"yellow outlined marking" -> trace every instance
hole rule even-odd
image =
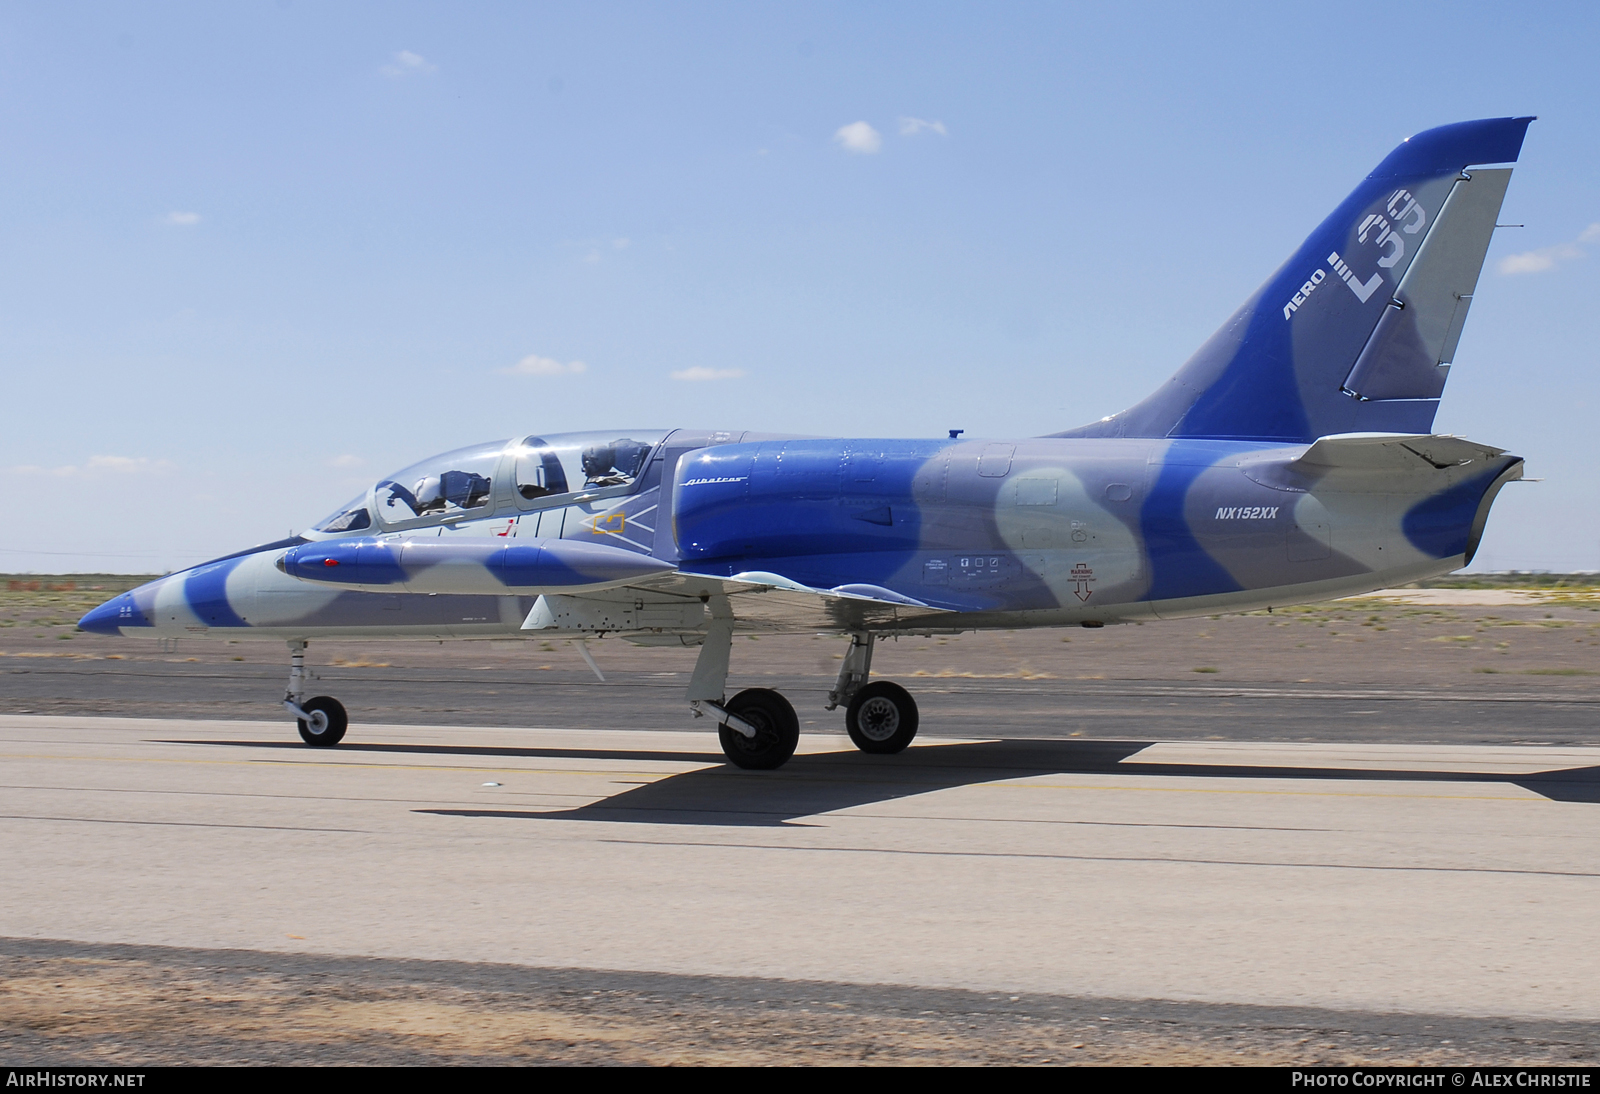
[[[0,758],[11,760],[52,760],[118,763],[157,763],[230,766],[267,765],[296,767],[301,766],[329,768],[364,768],[384,770],[411,770],[441,772],[490,772],[557,775],[632,776],[645,778],[653,781],[692,771],[704,770],[721,765],[710,763],[689,768],[682,772],[647,772],[619,770],[573,769],[555,769],[406,764],[384,764],[355,761],[335,761],[248,759],[239,760],[84,756],[64,756],[44,754],[0,754]]]
[[[1375,798],[1411,798],[1424,800],[1518,801],[1554,801],[1534,791],[1528,791],[1533,797],[1485,795],[1393,793],[1275,790],[1246,789],[1237,787],[1215,788],[1202,788],[1159,786],[1118,786],[1030,783],[994,782],[979,785],[1032,789],[1095,790],[1121,790],[1165,793],[1232,794],[1266,796],[1370,797]],[[1229,778],[1230,776],[1185,775],[1184,778]],[[1465,777],[1451,782],[1465,782],[1484,781]],[[1123,773],[1117,773],[1116,777],[1128,777]],[[1331,778],[1315,781],[1336,781]],[[1413,780],[1394,780],[1400,782]]]
[[[298,767],[351,768],[404,771],[495,773],[605,777],[614,779],[620,776],[644,778],[650,784],[679,775],[707,770],[721,765],[709,763],[670,772],[649,772],[626,770],[569,769],[373,763],[356,761],[280,760],[275,759],[205,760],[200,759],[75,756],[0,753],[0,758],[15,760],[88,760],[93,762],[190,764],[233,766],[264,765]],[[1536,802],[1563,804],[1534,791],[1528,791],[1528,796],[1397,793],[1346,791],[1272,790],[1225,787],[1214,788],[993,781],[980,781],[952,786],[933,786],[904,796],[971,787],[1031,789],[1122,791],[1168,793],[1442,800]],[[1106,773],[1111,778],[1161,778],[1134,772]],[[1441,782],[1488,782],[1469,775]],[[1182,777],[1205,779],[1233,778],[1225,775],[1211,776],[1196,774]],[[813,815],[823,815],[842,810],[825,810]]]

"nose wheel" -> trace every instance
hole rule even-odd
[[[309,747],[332,747],[342,740],[348,727],[347,711],[338,700],[327,696],[317,696],[307,700],[302,698],[307,675],[304,664],[304,654],[308,643],[302,639],[291,639],[288,644],[291,656],[290,682],[282,705],[296,718],[299,735]]]
[[[864,685],[857,690],[847,709],[846,728],[853,743],[864,752],[879,754],[893,754],[904,750],[913,740],[918,730],[919,714],[915,701],[906,689],[890,682],[880,681]]]
[[[297,719],[298,731],[303,741],[311,747],[332,747],[341,741],[348,727],[348,718],[345,708],[338,700],[327,696],[317,696],[299,705],[306,717]]]

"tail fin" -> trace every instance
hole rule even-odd
[[[1464,122],[1423,131],[1398,146],[1314,232],[1298,250],[1161,389],[1131,409],[1054,437],[1177,437],[1309,441],[1331,434],[1354,432],[1429,433],[1509,178],[1511,168],[1467,170],[1471,165],[1515,162],[1531,116]]]

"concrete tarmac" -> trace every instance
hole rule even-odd
[[[281,646],[207,640],[168,645],[74,634],[68,613],[18,594],[0,614],[0,1059],[44,1062],[981,1062],[1558,1063],[1595,1060],[1600,1044],[1593,847],[1600,797],[1600,616],[1589,602],[1496,606],[1350,604],[1102,631],[996,632],[884,644],[874,669],[911,687],[922,708],[923,737],[899,758],[858,755],[822,706],[841,643],[803,636],[740,642],[730,687],[778,687],[794,701],[807,734],[801,756],[778,773],[727,769],[708,725],[687,718],[681,693],[696,652],[597,643],[603,686],[567,643],[315,643],[316,692],[344,699],[354,725],[334,753],[305,750],[276,704],[286,674]]]
[[[896,758],[860,755],[841,736],[808,734],[796,759],[778,772],[748,773],[723,765],[710,733],[364,725],[330,752],[301,747],[283,722],[190,721],[15,715],[0,717],[5,807],[0,808],[0,935],[29,939],[501,964],[1116,999],[1599,1022],[1600,747],[1206,741],[925,738]]]
[[[1563,687],[1480,681],[1394,684],[1257,681],[1072,680],[1041,678],[900,678],[918,700],[924,733],[951,737],[979,729],[999,737],[1120,737],[1382,743],[1587,745],[1600,742],[1600,692],[1585,678],[1555,681]],[[603,686],[583,669],[535,675],[516,667],[459,669],[418,664],[379,668],[320,666],[307,694],[332,694],[350,709],[352,739],[366,738],[373,723],[516,727],[533,725],[705,732],[705,724],[692,718],[683,699],[687,673],[612,670]],[[15,660],[0,676],[0,712],[258,720],[274,716],[285,685],[278,665],[111,662],[35,662]],[[770,672],[733,678],[728,694],[750,685],[778,689],[793,701],[805,732],[842,732],[843,713],[824,711],[831,675]],[[293,724],[284,714],[272,732],[294,740]]]

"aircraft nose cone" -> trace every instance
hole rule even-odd
[[[119,634],[122,623],[126,621],[121,612],[122,607],[126,602],[131,608],[132,598],[127,594],[123,594],[87,612],[80,620],[77,626],[83,631],[102,634],[115,635]]]

